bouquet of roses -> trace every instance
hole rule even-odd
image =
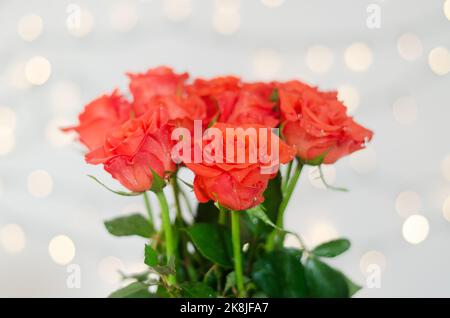
[[[339,239],[308,248],[299,235],[285,230],[283,222],[285,212],[304,165],[331,164],[346,155],[363,148],[372,137],[372,132],[358,124],[346,114],[346,108],[337,98],[336,92],[323,92],[300,81],[248,83],[232,76],[188,81],[188,73],[176,74],[168,67],[159,67],[142,74],[129,74],[132,99],[128,100],[118,90],[100,97],[88,104],[79,116],[79,125],[64,130],[77,132],[81,143],[87,147],[85,158],[88,164],[100,165],[128,190],[124,191],[114,190],[92,177],[96,181],[115,194],[127,196],[141,196],[146,204],[148,215],[133,214],[106,221],[106,229],[114,236],[142,236],[146,241],[143,245],[144,261],[148,268],[145,272],[126,277],[133,279],[130,284],[113,293],[111,297],[350,297],[360,288],[342,273],[326,264],[323,259],[339,255],[351,247],[348,239]],[[287,234],[295,236],[301,248],[286,248],[283,242]],[[190,169],[195,176],[193,181],[180,179],[179,169]],[[152,207],[149,199],[150,191],[158,198],[159,208]],[[196,210],[192,210],[189,190],[193,191],[198,203]],[[170,187],[174,202],[170,207],[166,198]],[[157,214],[161,219],[161,228],[154,227]]]

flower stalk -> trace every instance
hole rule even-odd
[[[291,179],[291,180],[288,181],[285,192],[283,194],[283,198],[279,208],[276,225],[281,228],[283,228],[283,226],[284,214],[290,199],[298,181],[303,167],[303,165],[298,159],[297,161],[297,165],[296,165],[294,173]]]
[[[152,225],[154,224],[153,221],[153,214],[149,199],[147,192],[143,192],[143,196],[146,209],[149,221]]]
[[[231,211],[231,223],[232,239],[234,262],[234,267],[236,278],[236,282],[238,293],[239,298],[245,297],[245,292],[243,274],[242,258],[241,253],[240,235],[239,212],[237,211]]]
[[[161,217],[163,230],[165,237],[167,262],[169,263],[175,255],[175,241],[173,233],[172,226],[170,219],[169,210],[167,200],[163,191],[162,190],[157,192],[156,191],[156,195],[160,204],[161,212]],[[173,275],[169,275],[168,280],[169,284],[176,284],[176,277]]]

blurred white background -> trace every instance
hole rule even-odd
[[[450,0],[327,0],[304,1],[296,0],[145,0],[71,0],[0,0],[0,296],[57,297],[103,297],[119,286],[116,268],[130,273],[142,269],[143,240],[135,238],[114,238],[104,230],[102,220],[144,209],[140,199],[114,196],[87,178],[86,174],[94,174],[111,185],[117,185],[98,168],[84,164],[81,147],[58,131],[58,127],[73,123],[84,104],[103,93],[127,86],[126,71],[138,72],[163,64],[188,72],[194,77],[233,74],[248,80],[303,79],[324,89],[336,89],[358,121],[375,131],[375,137],[369,148],[325,168],[327,180],[350,189],[347,193],[324,190],[315,178],[316,171],[305,170],[287,212],[286,226],[302,234],[310,245],[339,236],[349,237],[353,244],[351,250],[332,262],[364,287],[357,297],[450,297],[450,142]],[[70,263],[81,268],[81,288],[68,288],[66,282]],[[366,286],[369,264],[376,264],[382,269],[379,289]]]

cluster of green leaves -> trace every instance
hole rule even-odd
[[[176,258],[168,260],[165,256],[163,235],[155,230],[151,222],[139,214],[122,217],[105,222],[106,229],[114,236],[128,236],[135,235],[148,239],[147,244],[143,244],[147,271],[135,275],[123,277],[134,280],[131,284],[111,294],[112,297],[237,297],[236,276],[233,267],[233,255],[228,211],[221,211],[211,202],[198,204],[193,224],[189,224],[178,214],[174,227],[177,243]],[[241,213],[241,240],[243,247],[244,280],[247,297],[350,297],[361,288],[340,272],[327,264],[324,259],[336,257],[346,251],[350,246],[348,239],[339,239],[324,243],[310,250],[303,246],[297,249],[284,247],[282,242],[286,232],[275,225],[282,198],[280,175],[271,180],[264,195],[266,199],[261,206]],[[170,283],[168,275],[176,275],[176,283]],[[150,293],[149,286],[155,286]],[[219,213],[226,213],[221,218]]]

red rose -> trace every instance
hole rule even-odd
[[[226,118],[228,118],[233,110],[235,105],[242,85],[239,78],[231,76],[226,77],[219,77],[209,80],[199,79],[195,80],[193,84],[187,87],[188,93],[199,97],[203,100],[206,106],[206,111],[207,113],[204,121],[204,126],[207,126],[211,120],[215,119],[215,120],[224,122]]]
[[[188,78],[188,73],[177,74],[172,71],[172,69],[165,67],[158,67],[150,70],[143,74],[128,74],[130,80],[129,89],[133,96],[133,104],[137,117],[145,113],[155,97],[168,96],[176,95],[181,96],[185,90],[184,83]]]
[[[116,90],[110,95],[104,95],[96,99],[87,105],[84,110],[79,116],[79,125],[75,127],[65,128],[64,131],[76,131],[79,136],[79,140],[90,150],[96,149],[104,143],[106,134],[114,127],[124,122],[130,118],[131,110],[131,105]]]
[[[292,81],[284,84],[278,84],[281,111],[283,116],[282,133],[287,143],[295,148],[299,157],[304,160],[311,160],[321,155],[326,154],[323,162],[327,164],[333,163],[342,157],[365,147],[365,143],[371,139],[373,135],[371,131],[358,124],[350,117],[346,113],[346,108],[337,98],[337,92],[321,92],[317,89],[296,81]]]
[[[194,188],[197,199],[201,202],[205,202],[211,200],[218,202],[226,208],[234,210],[245,210],[258,205],[264,201],[263,193],[267,186],[269,180],[275,176],[279,168],[278,163],[286,163],[292,160],[295,155],[295,150],[287,145],[271,132],[270,128],[254,125],[245,125],[239,126],[221,123],[217,123],[211,127],[219,130],[222,136],[226,136],[226,128],[241,128],[245,130],[248,128],[255,128],[257,135],[248,135],[245,143],[240,145],[237,138],[227,139],[223,140],[223,146],[221,154],[222,162],[218,160],[207,160],[203,159],[201,163],[185,162],[186,166],[195,173]],[[226,142],[230,142],[234,152],[233,161],[228,163],[226,159],[228,155],[226,149]],[[259,153],[263,148],[268,157],[262,158],[259,154],[255,160],[251,160],[251,154]],[[275,153],[272,149],[271,142],[274,137],[279,144],[278,153]],[[275,162],[269,162],[274,159],[278,157],[275,168],[270,170],[270,173],[263,170]],[[237,161],[239,150],[237,149],[241,149],[245,155],[243,161]],[[260,128],[265,131],[267,137],[265,141],[259,132]],[[204,142],[204,149],[214,141]],[[252,144],[256,146],[253,149]]]
[[[138,118],[131,119],[115,129],[107,135],[105,143],[101,147],[86,154],[86,162],[93,164],[98,164],[103,163],[106,170],[125,187],[134,192],[142,192],[150,189],[153,181],[152,170],[154,170],[160,177],[164,177],[166,172],[175,171],[176,166],[171,159],[170,154],[173,143],[170,135],[173,128],[168,122],[168,117],[167,113],[163,108],[158,111],[150,111]]]
[[[207,122],[214,118],[218,121],[237,125],[244,124],[256,124],[268,127],[276,127],[279,122],[279,113],[275,103],[270,99],[274,88],[272,84],[258,83],[242,83],[239,78],[233,77],[220,77],[210,80],[196,80],[188,89],[189,93],[199,96],[205,101],[208,111]]]
[[[192,96],[177,96],[156,97],[154,98],[146,104],[146,111],[154,111],[163,108],[167,111],[170,123],[178,127],[185,127],[191,130],[193,129],[194,120],[203,120],[206,116],[206,106],[202,99],[194,95]]]
[[[222,120],[222,121],[234,124],[257,124],[269,127],[277,127],[279,123],[279,112],[276,103],[271,99],[274,89],[274,85],[263,83],[254,83],[250,84],[244,84],[239,94],[239,96],[230,115]]]

